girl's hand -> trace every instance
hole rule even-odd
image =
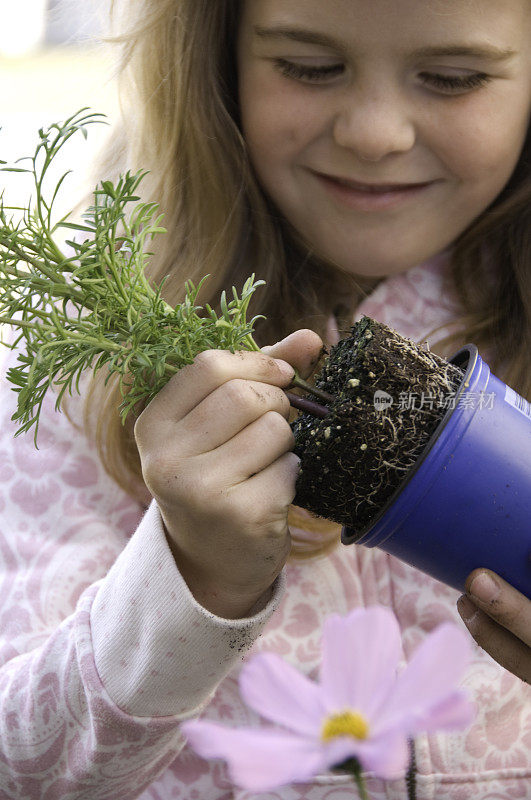
[[[531,601],[493,572],[487,569],[475,569],[466,580],[466,594],[459,598],[457,608],[469,631],[478,644],[502,666],[527,683],[531,683]]]
[[[264,352],[208,350],[198,355],[192,364],[181,369],[153,399],[138,418],[134,430],[146,485],[158,503],[169,544],[181,573],[198,602],[217,615],[229,618],[243,617],[269,588],[282,569],[290,551],[290,538],[287,520],[288,508],[294,498],[299,459],[292,451],[295,440],[288,422],[290,406],[284,391],[291,383],[295,367],[302,376],[308,375],[322,348],[321,338],[311,331],[302,329]]]

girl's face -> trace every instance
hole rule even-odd
[[[512,174],[524,142],[531,114],[531,9],[530,0],[272,0],[244,0],[238,38],[239,94],[243,132],[254,168],[265,191],[313,251],[352,274],[380,277],[403,271],[446,249],[469,224],[494,201]],[[373,190],[344,188],[329,177],[371,186]]]

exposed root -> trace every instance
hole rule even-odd
[[[360,531],[368,526],[396,490],[405,480],[447,410],[444,398],[455,395],[462,382],[463,371],[384,325],[364,316],[351,330],[351,335],[333,347],[315,383],[319,387],[334,395],[336,402],[330,405],[330,415],[321,420],[302,413],[292,425],[296,440],[295,452],[301,459],[302,472],[297,482],[297,493],[294,502],[321,516]],[[375,408],[375,393],[378,389],[392,397],[392,403],[382,408]],[[418,402],[409,406],[408,399],[414,395]]]

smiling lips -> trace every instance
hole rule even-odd
[[[385,193],[408,190],[421,187],[426,185],[430,182],[410,183],[378,183],[368,184],[321,173],[316,173],[321,177],[357,191],[371,193]]]
[[[330,195],[342,205],[361,212],[370,212],[387,211],[413,200],[435,182],[411,183],[403,184],[395,183],[367,184],[318,173],[313,173]]]

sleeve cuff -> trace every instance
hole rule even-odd
[[[228,620],[215,616],[196,601],[178,570],[166,540],[158,506],[153,499],[137,529],[100,586],[91,610],[91,626],[95,660],[99,675],[110,697],[124,712],[138,716],[188,715],[203,704],[234,665],[252,645],[279,604],[285,588],[284,572],[275,580],[269,596],[261,597],[247,618],[235,620]]]

